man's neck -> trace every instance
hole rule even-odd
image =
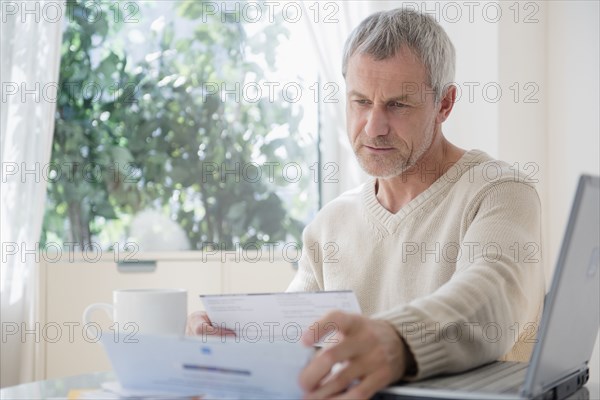
[[[407,204],[430,186],[464,155],[465,150],[459,148],[450,143],[440,134],[436,138],[430,147],[418,161],[415,165],[398,176],[390,178],[377,178],[376,187],[376,195],[378,200],[382,206],[392,213],[397,213],[403,206]]]

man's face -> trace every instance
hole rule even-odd
[[[382,61],[375,61],[370,55],[354,54],[349,61],[346,76],[347,98],[347,125],[350,142],[361,166],[369,175],[385,178],[397,176],[415,164],[429,148],[433,140],[436,127],[436,117],[439,111],[439,103],[435,103],[433,91],[427,84],[427,72],[425,67],[410,51],[403,49],[393,57]]]

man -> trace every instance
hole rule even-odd
[[[355,290],[364,315],[333,312],[323,317],[316,326],[336,326],[336,343],[321,350],[303,371],[299,379],[307,398],[368,398],[378,390],[400,379],[419,379],[441,373],[459,372],[501,358],[508,360],[528,360],[544,295],[544,281],[540,258],[540,204],[536,190],[521,173],[477,150],[466,151],[451,144],[443,135],[441,125],[450,116],[456,97],[454,48],[444,31],[432,17],[412,11],[398,9],[371,15],[354,30],[346,42],[343,63],[347,97],[347,125],[349,138],[361,167],[374,178],[360,188],[344,194],[325,206],[305,229],[299,270],[287,291]],[[301,338],[306,346],[316,343],[327,332],[324,328],[315,335],[313,329]]]

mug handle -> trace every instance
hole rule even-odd
[[[114,318],[114,307],[112,304],[104,303],[95,303],[86,307],[83,313],[82,319],[84,324],[90,323],[90,317],[92,313],[95,309],[101,309],[105,311],[109,316],[112,321]]]

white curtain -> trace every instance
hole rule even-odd
[[[28,251],[38,248],[45,206],[46,188],[43,172],[50,159],[53,134],[63,20],[55,17],[65,14],[57,6],[60,2],[44,1],[6,2],[2,9],[2,20],[0,37],[2,96],[0,123],[1,133],[0,164],[2,168],[0,214],[2,251],[2,263],[0,273],[1,307],[1,320],[4,334],[7,326],[32,329],[35,325],[35,306],[37,302],[36,278],[37,272],[36,255]],[[2,342],[0,386],[8,386],[35,379],[35,338],[30,334],[23,343],[20,334],[7,335],[7,340]]]
[[[338,169],[335,176],[340,183],[334,184],[327,182],[322,182],[323,205],[345,191],[353,188],[365,181],[366,175],[361,169],[356,160],[347,136],[345,114],[345,84],[341,73],[342,65],[343,47],[348,36],[355,27],[365,18],[372,13],[401,6],[401,2],[393,1],[362,1],[358,2],[334,1],[335,2],[322,2],[317,15],[315,5],[309,2],[304,5],[303,14],[309,16],[304,20],[308,22],[311,43],[318,54],[321,88],[332,84],[323,93],[332,94],[332,87],[337,88],[338,92],[334,97],[339,102],[321,102],[321,148],[324,163],[331,162],[335,163]],[[326,169],[327,174],[331,174],[334,170]]]

